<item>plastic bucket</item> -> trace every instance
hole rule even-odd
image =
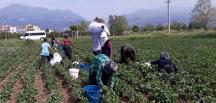
[[[63,45],[61,44],[57,44],[56,47],[58,49],[63,49]]]
[[[100,99],[99,100],[100,96],[100,86],[98,85],[85,85],[87,86],[83,87],[84,95],[85,96],[87,97],[90,103],[99,103]]]
[[[54,56],[55,61],[57,62],[61,62],[62,58],[59,53],[57,53],[57,52],[53,54]]]
[[[75,79],[77,79],[79,74],[79,69],[78,69],[73,68],[69,69],[69,72],[71,76]]]
[[[81,63],[83,64],[79,64],[78,66],[81,70],[88,71],[88,70],[90,67],[90,65],[86,63]]]

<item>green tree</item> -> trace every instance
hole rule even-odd
[[[164,26],[160,24],[156,26],[156,30],[159,31],[163,31],[164,30]]]
[[[109,18],[109,22],[108,23],[110,28],[109,28],[112,35],[123,35],[124,31],[126,31],[128,27],[127,19],[123,16],[110,15]]]
[[[181,30],[182,29],[183,30],[187,30],[188,28],[189,27],[185,24],[182,24]]]
[[[154,31],[155,30],[155,26],[151,24],[146,24],[143,29],[143,31]]]
[[[69,27],[71,29],[67,31],[69,33],[75,36],[76,34],[76,36],[81,35],[87,35],[88,33],[87,32],[88,22],[86,21],[81,21],[80,24],[77,25],[73,25]]]
[[[215,21],[214,19],[216,15],[215,14],[214,8],[213,8],[211,0],[198,0],[194,7],[192,11],[191,18],[191,24],[192,28],[199,29],[203,28],[204,29],[208,29],[208,28],[213,21]]]
[[[72,25],[71,27],[70,25],[70,30],[69,30],[71,35],[73,36],[77,36],[77,38],[79,33],[82,29],[83,28],[79,25]]]
[[[46,28],[45,32],[48,33],[49,33],[49,28]]]
[[[189,22],[188,27],[188,29],[193,29],[192,22]]]
[[[173,22],[171,25],[171,29],[175,30],[179,30],[179,32],[182,28],[182,26],[183,24],[177,22]]]
[[[83,20],[83,22],[82,20],[79,25],[80,27],[81,32],[82,31],[86,31],[88,27],[88,22]]]
[[[139,26],[134,25],[132,28],[132,31],[135,32],[139,32]]]
[[[70,28],[71,31],[76,31],[80,29],[80,26],[78,25],[74,25],[70,26]]]

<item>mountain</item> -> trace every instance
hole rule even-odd
[[[6,24],[18,26],[28,24],[32,24],[37,25],[43,28],[43,29],[48,28],[54,28],[58,30],[63,30],[64,28],[68,28],[70,25],[79,23],[82,20],[84,20],[84,18],[68,10],[62,11],[64,10],[49,10],[45,8],[37,7],[31,7],[19,4],[13,4],[1,9],[0,10],[0,24]]]
[[[50,28],[54,28],[58,30],[63,30],[64,28],[68,28],[70,25],[79,23],[82,20],[84,20],[84,18],[68,10],[50,10],[45,8],[37,7],[31,7],[19,4],[13,4],[1,9],[0,10],[0,24],[7,24],[17,26],[28,24],[32,24],[37,25],[43,28],[43,29]],[[133,13],[127,14],[124,16],[127,18],[129,26],[130,25],[137,25],[142,26],[148,23],[155,24],[166,24],[167,22],[167,9],[165,8],[159,8],[157,9],[142,9],[134,11]],[[171,22],[177,21],[178,22],[188,23],[190,18],[190,16],[191,8],[175,7],[176,8],[171,8]]]
[[[130,14],[127,14],[125,15],[128,21],[128,24],[131,25],[137,25],[142,26],[149,23],[152,24],[156,25],[159,24],[166,24],[167,22],[167,9],[165,8],[161,8],[157,9],[143,9],[137,10],[134,12]],[[181,7],[183,8],[175,7],[177,8],[172,8],[170,15],[171,15],[171,22],[177,22],[188,23],[190,19],[190,15],[191,9],[189,8],[185,8]]]

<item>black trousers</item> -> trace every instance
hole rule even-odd
[[[46,56],[42,55],[41,56],[39,63],[39,67],[43,66],[41,65],[45,63],[45,58],[47,58],[47,59],[50,63],[51,58],[50,60],[50,56]]]
[[[72,60],[72,50],[71,46],[64,46],[63,49],[65,53],[65,55],[70,59],[68,60]]]

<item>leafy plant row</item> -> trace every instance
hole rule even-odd
[[[36,60],[35,58],[35,54],[36,53],[32,54],[32,58],[27,59],[29,60],[27,64],[28,65],[26,65],[22,68],[25,68],[26,72],[23,76],[23,78],[21,78],[22,84],[23,85],[22,89],[17,96],[17,102],[20,103],[36,103],[37,101],[36,99],[37,91],[36,91],[34,83],[36,71],[37,69],[37,62],[34,60]]]
[[[30,52],[24,52],[28,49],[23,48],[25,49],[16,49],[12,50],[8,49],[10,50],[7,49],[1,50],[2,54],[1,52],[2,56],[1,54],[0,58],[1,56],[0,61],[1,61],[0,64],[1,64],[0,66],[1,70],[0,75],[0,80],[1,80],[7,76],[8,74],[9,73],[13,71],[17,70],[19,64],[23,62],[26,58],[22,58],[26,56],[27,58],[30,54]]]
[[[61,97],[59,88],[57,83],[59,82],[56,80],[56,77],[54,72],[50,67],[50,66],[46,64],[42,70],[44,73],[45,79],[45,83],[46,87],[48,90],[49,95],[46,101],[48,102],[46,103],[59,103],[61,101]]]

